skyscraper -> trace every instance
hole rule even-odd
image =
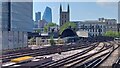
[[[1,51],[2,50],[15,49],[27,47],[27,32],[31,32],[33,28],[33,20],[32,22],[33,15],[32,17],[33,13],[32,15],[33,11],[33,3],[31,2],[0,2],[0,22],[1,20],[0,25],[0,44],[2,47]]]
[[[48,23],[52,22],[52,11],[50,7],[46,7],[46,8],[43,15],[42,19],[46,20]]]
[[[65,23],[70,21],[70,17],[69,12],[70,14],[69,5],[68,5],[67,11],[62,11],[62,6],[60,4],[60,26],[61,26]]]
[[[40,19],[41,21],[41,12],[36,12],[35,15],[35,20],[37,23]]]

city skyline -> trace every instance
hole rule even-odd
[[[97,2],[99,3],[93,2],[77,2],[79,3],[75,2],[34,2],[33,5],[33,18],[35,21],[35,12],[41,12],[41,14],[42,16],[45,9],[47,6],[51,8],[52,10],[53,15],[52,13],[53,21],[53,22],[58,24],[59,22],[59,12],[60,4],[63,5],[63,11],[67,10],[66,8],[69,3],[70,7],[70,21],[74,21],[79,20],[77,21],[84,20],[97,20],[97,19],[102,17],[107,18],[113,18],[117,20],[118,12],[118,6],[117,2]]]

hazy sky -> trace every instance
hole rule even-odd
[[[67,5],[69,4],[70,8],[70,20],[73,21],[89,20],[96,20],[101,17],[108,18],[113,18],[117,19],[118,17],[118,6],[117,4],[119,3],[115,2],[34,2],[33,5],[34,5],[33,12],[33,19],[35,19],[35,12],[39,12],[37,11],[41,12],[42,15],[41,16],[42,19],[42,16],[46,7],[47,6],[51,8],[52,10],[52,20],[53,22],[58,24],[59,22],[59,8],[61,3],[63,10],[64,11],[68,10],[67,9]]]

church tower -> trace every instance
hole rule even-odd
[[[68,3],[67,11],[62,11],[62,6],[60,4],[60,24],[59,22],[60,26],[61,26],[67,22],[71,21],[70,20],[70,15],[69,14],[70,12],[69,5]]]

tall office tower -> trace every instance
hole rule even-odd
[[[52,11],[50,7],[46,7],[46,8],[43,15],[42,20],[44,19],[46,22],[51,23],[52,21]]]
[[[70,14],[69,16],[70,12],[69,5],[68,5],[67,11],[62,11],[62,6],[60,4],[60,26],[61,26],[67,22],[71,21],[70,20]]]
[[[36,12],[35,15],[35,20],[37,23],[40,19],[41,21],[41,12]]]
[[[27,36],[27,32],[32,32],[33,26],[33,2],[13,2],[9,1],[11,2],[0,2],[0,44],[2,47],[1,51],[2,50],[15,49],[17,49],[27,47],[27,40],[28,42],[27,38],[28,34]]]

